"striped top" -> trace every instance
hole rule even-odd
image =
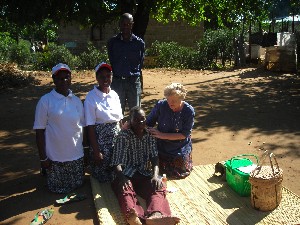
[[[145,176],[152,176],[153,174],[150,161],[152,157],[157,157],[158,154],[157,149],[157,145],[156,140],[146,129],[144,135],[141,139],[136,136],[131,129],[127,130],[122,130],[117,137],[114,148],[111,161],[111,166],[122,165],[123,174],[129,177],[131,177],[137,172]]]

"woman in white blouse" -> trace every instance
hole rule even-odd
[[[57,193],[68,193],[75,189],[83,184],[84,174],[83,130],[84,124],[84,111],[82,103],[80,99],[74,95],[70,89],[71,81],[71,71],[68,65],[60,63],[52,68],[52,76],[55,87],[51,92],[42,96],[37,105],[35,114],[34,129],[36,132],[36,140],[42,169],[46,169],[48,187],[50,191]]]
[[[118,94],[110,88],[112,81],[112,69],[109,64],[102,62],[97,66],[95,70],[98,86],[96,86],[88,93],[84,102],[85,118],[86,124],[88,128],[88,137],[90,145],[92,176],[96,178],[100,182],[108,182],[113,180],[113,173],[109,165],[110,163],[114,140],[120,130],[120,123],[123,117],[121,106]]]

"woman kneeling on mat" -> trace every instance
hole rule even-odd
[[[37,105],[35,115],[34,128],[36,132],[36,141],[41,163],[41,168],[46,170],[48,187],[51,192],[60,193],[69,193],[83,184],[84,176],[84,162],[83,139],[83,127],[85,126],[84,117],[84,111],[82,103],[80,99],[74,95],[70,89],[71,83],[71,71],[68,65],[60,63],[52,68],[52,76],[55,87],[51,92],[42,96]]]

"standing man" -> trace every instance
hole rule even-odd
[[[126,101],[130,110],[133,106],[140,106],[141,102],[142,82],[142,69],[144,58],[145,48],[145,44],[143,40],[132,33],[133,21],[133,17],[130,13],[126,13],[121,16],[119,23],[120,33],[113,37],[108,41],[108,54],[110,62],[112,66],[114,77],[113,81],[111,85],[112,89],[118,93],[120,99],[123,115],[125,111]]]

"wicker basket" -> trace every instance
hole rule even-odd
[[[272,153],[268,155],[269,157],[270,166],[262,166],[263,160],[262,161],[261,166],[256,167],[250,174],[249,181],[251,185],[251,203],[252,207],[258,210],[263,211],[269,211],[274,209],[280,204],[282,197],[282,189],[283,171],[278,165],[275,155]],[[273,166],[272,160],[276,161],[275,162],[276,166]]]

